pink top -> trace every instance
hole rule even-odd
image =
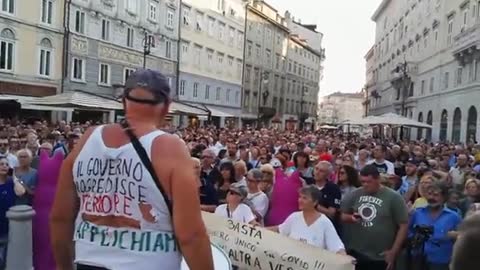
[[[282,169],[275,169],[275,181],[273,185],[273,189],[270,202],[270,209],[267,215],[265,222],[265,226],[276,226],[283,223],[289,215],[299,210],[298,209],[299,190],[303,185],[300,179],[300,175],[298,171],[294,172],[288,177]]]
[[[49,157],[48,153],[43,151],[40,155],[40,161],[38,171],[38,182],[35,191],[35,195],[33,201],[33,207],[36,213],[33,219],[33,262],[35,270],[48,270],[55,269],[55,261],[54,259],[50,241],[49,220],[50,212],[53,204],[60,170],[64,157],[63,152],[55,152],[53,157]]]

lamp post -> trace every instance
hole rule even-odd
[[[404,61],[404,63],[399,64],[396,68],[395,73],[397,73],[401,76],[396,84],[397,92],[398,90],[397,99],[401,98],[401,116],[406,117],[406,101],[411,80],[410,76],[408,74],[408,65],[406,61]],[[404,133],[404,129],[402,125],[400,128],[400,139],[403,140]]]
[[[304,116],[304,105],[305,101],[304,98],[307,93],[308,95],[308,89],[304,84],[302,87],[302,91],[300,107],[300,111],[299,122],[300,120],[299,126],[300,130],[303,130],[304,128],[304,121],[306,120]]]
[[[269,80],[269,76],[268,72],[264,71],[261,76],[261,79],[259,87],[258,99],[257,118],[257,128],[260,128],[261,110],[261,102],[262,96],[264,99],[264,103],[267,103],[265,102],[269,95],[268,88],[263,94],[262,92],[263,88],[263,84],[268,84]]]
[[[151,51],[152,50],[150,49],[155,47],[155,40],[153,35],[149,35],[147,31],[144,31],[144,35],[143,44],[144,45],[143,52],[143,67],[145,70],[146,66],[146,59],[147,55],[150,55]]]

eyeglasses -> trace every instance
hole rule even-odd
[[[239,196],[241,195],[237,192],[232,190],[229,190],[228,193],[232,194],[230,195],[235,195]]]
[[[346,174],[346,172],[344,171],[339,171],[339,174],[342,175]]]

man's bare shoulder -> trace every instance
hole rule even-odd
[[[188,149],[184,141],[179,138],[178,136],[170,134],[165,134],[161,136],[158,136],[154,141],[152,145],[152,157],[159,158],[170,158],[168,159],[176,158],[181,159],[188,158],[189,154]]]

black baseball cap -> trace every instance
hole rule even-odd
[[[406,163],[409,163],[414,165],[418,167],[420,164],[421,162],[422,161],[415,158],[411,158],[409,159],[408,159]]]
[[[171,90],[168,81],[166,77],[160,73],[160,72],[148,69],[139,69],[134,72],[130,74],[125,84],[123,96],[124,98],[135,102],[153,105],[155,105],[169,100]],[[141,99],[133,97],[129,95],[132,90],[137,88],[141,88],[149,91],[153,94],[155,98],[154,100],[146,99]]]

